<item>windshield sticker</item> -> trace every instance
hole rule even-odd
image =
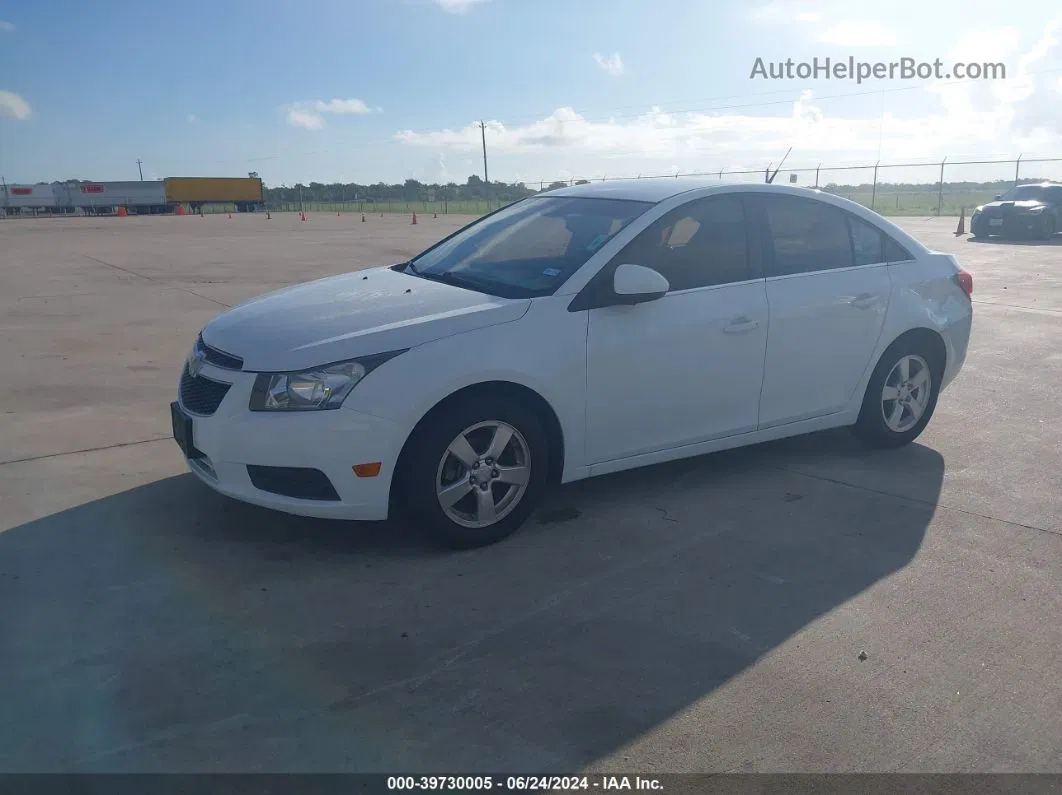
[[[595,251],[603,245],[608,240],[608,235],[601,234],[596,237],[587,245],[586,250],[591,251]]]
[[[555,268],[548,268],[543,271],[543,275],[552,277],[560,275],[561,271]]]

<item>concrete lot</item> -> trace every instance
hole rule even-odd
[[[409,219],[275,216],[0,221],[0,771],[573,771],[1062,771],[1062,425],[1062,245],[983,243],[951,237],[954,221],[905,221],[928,245],[956,253],[975,277],[975,331],[967,364],[917,445],[893,452],[866,452],[840,431],[580,483],[562,490],[522,532],[496,547],[462,554],[434,552],[404,527],[303,521],[215,497],[188,474],[169,434],[168,407],[183,358],[201,325],[227,305],[282,285],[403,258],[461,223],[455,217]]]

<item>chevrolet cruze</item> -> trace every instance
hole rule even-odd
[[[246,502],[304,516],[379,521],[400,510],[446,545],[468,548],[500,540],[521,526],[549,485],[845,425],[872,446],[895,447],[910,443],[928,424],[940,394],[963,366],[971,329],[972,278],[947,254],[933,252],[884,218],[846,199],[802,188],[663,179],[589,184],[548,192],[504,207],[442,240],[407,262],[330,277],[258,297],[222,313],[203,328],[183,368],[171,414],[173,433],[193,473],[214,490]]]

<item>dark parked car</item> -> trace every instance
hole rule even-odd
[[[971,232],[975,238],[993,235],[1020,237],[1031,236],[1048,239],[1062,229],[1062,184],[1041,183],[1016,186],[989,203],[976,208],[971,218]]]

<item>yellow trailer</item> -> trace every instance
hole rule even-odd
[[[252,177],[233,178],[193,177],[171,177],[165,179],[165,192],[167,202],[197,205],[208,203],[235,203],[241,210],[245,206],[249,209],[263,201],[263,187],[261,179]]]

